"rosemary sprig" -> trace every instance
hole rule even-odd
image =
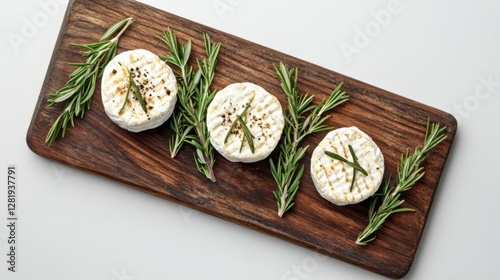
[[[119,114],[121,114],[125,107],[128,99],[128,96],[131,90],[133,91],[136,97],[145,113],[147,113],[147,110],[145,102],[141,93],[134,81],[133,78],[132,74],[128,68],[127,70],[129,77],[129,79],[127,89],[122,106],[119,112]]]
[[[255,152],[254,143],[254,137],[250,131],[246,124],[246,121],[242,119],[243,118],[239,115],[238,114],[237,118],[243,130],[243,135],[244,137],[242,141],[240,147],[239,152],[241,152],[243,147],[244,142],[243,140],[245,140],[248,142],[251,152],[253,153]]]
[[[239,123],[243,131],[243,136],[240,147],[239,152],[241,152],[244,144],[245,139],[249,144],[250,149],[253,154],[255,150],[254,145],[254,137],[250,131],[246,124],[247,112],[255,96],[252,96],[248,103],[246,105],[242,113],[236,116],[235,120],[232,123],[226,135],[224,140],[224,144],[228,142],[227,141],[229,137],[233,130],[236,123],[237,122]]]
[[[147,113],[147,109],[146,106],[145,101],[138,87],[133,78],[132,74],[128,68],[127,69],[129,76],[129,90],[127,90],[127,94],[131,88],[136,98],[139,102],[144,112]]]
[[[341,156],[337,154],[327,151],[325,151],[325,154],[335,159],[345,163],[353,168],[353,175],[349,191],[351,192],[354,185],[355,180],[357,172],[358,171],[362,173],[366,176],[368,176],[368,174],[366,170],[359,164],[358,159],[351,145],[349,143],[348,147],[352,158],[353,158],[353,162],[349,162],[348,160]]]
[[[196,59],[196,63],[198,70],[194,71],[192,66],[188,65],[191,52],[191,40],[184,44],[179,44],[178,40],[174,32],[169,27],[160,39],[170,47],[170,52],[168,56],[161,57],[178,68],[175,72],[178,80],[178,105],[174,111],[170,124],[175,133],[174,137],[169,142],[169,147],[172,158],[176,155],[184,143],[190,144],[196,148],[194,159],[198,169],[202,173],[212,181],[216,181],[213,166],[215,162],[214,150],[209,141],[210,137],[205,121],[206,113],[209,104],[216,92],[210,89],[215,73],[215,69],[217,62],[217,58],[220,48],[220,43],[211,43],[210,37],[204,33],[204,42],[207,58],[202,60]]]
[[[288,69],[286,65],[281,62],[277,65],[274,65],[287,101],[287,108],[284,115],[285,122],[282,141],[280,145],[280,153],[277,163],[270,159],[271,172],[277,184],[277,188],[273,192],[277,202],[278,214],[280,217],[294,205],[294,198],[297,192],[304,169],[304,164],[299,169],[299,162],[306,153],[308,146],[300,147],[301,141],[308,135],[314,133],[330,129],[332,128],[322,123],[329,118],[329,115],[323,116],[324,113],[347,101],[349,97],[341,90],[342,84],[338,85],[326,100],[322,100],[318,105],[312,105],[313,96],[303,93],[299,93],[296,87],[298,76],[298,71],[296,68]]]
[[[109,28],[98,42],[84,45],[74,44],[70,46],[86,49],[80,53],[88,59],[83,63],[70,63],[69,65],[78,67],[73,73],[69,75],[69,79],[64,87],[55,92],[49,94],[48,102],[50,106],[63,102],[67,102],[65,107],[50,129],[46,137],[45,141],[50,147],[59,135],[64,138],[68,124],[74,125],[74,117],[78,117],[83,118],[85,111],[90,109],[91,99],[95,90],[96,80],[102,76],[105,65],[115,56],[119,38],[133,21],[133,18],[126,18],[116,23]],[[119,33],[112,39],[107,40],[117,32]]]
[[[363,231],[359,233],[356,243],[360,245],[365,245],[375,239],[374,233],[379,229],[390,215],[400,212],[414,211],[415,209],[400,207],[405,200],[399,198],[401,193],[408,190],[420,179],[424,176],[425,172],[421,164],[426,157],[429,151],[443,141],[447,137],[444,133],[446,127],[442,127],[438,124],[432,123],[428,119],[423,148],[416,147],[412,155],[409,154],[409,148],[406,153],[401,155],[400,163],[398,169],[398,174],[395,187],[390,187],[391,179],[391,175],[384,185],[370,201],[369,212],[369,222],[367,226]],[[382,202],[378,205],[379,197]]]

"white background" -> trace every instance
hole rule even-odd
[[[440,185],[412,268],[406,278],[450,280],[475,279],[498,279],[498,261],[500,257],[500,218],[498,209],[500,192],[498,180],[500,151],[498,147],[500,94],[500,1],[380,1],[333,1],[195,0],[187,1],[161,0],[144,0],[145,3],[283,52],[454,114],[459,120],[458,133]],[[308,250],[140,192],[115,182],[41,158],[27,148],[25,137],[60,28],[67,2],[63,0],[4,1],[0,27],[2,62],[0,67],[1,141],[0,153],[2,184],[6,183],[6,169],[9,164],[16,164],[18,171],[18,246],[17,273],[7,272],[7,196],[5,184],[0,192],[0,279],[101,279],[105,280],[188,279],[382,279],[382,277],[345,263],[318,255]],[[397,6],[384,21],[376,17],[393,4]],[[36,30],[25,31],[28,24],[33,24]],[[350,45],[351,54],[342,50]]]

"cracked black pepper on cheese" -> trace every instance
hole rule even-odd
[[[384,168],[384,158],[381,151],[372,138],[355,126],[340,128],[329,132],[314,150],[311,159],[311,176],[317,190],[322,197],[336,205],[354,204],[362,201],[375,194],[383,180]],[[336,154],[353,163],[353,156],[347,146],[351,145],[360,166],[366,170],[368,175],[366,176],[360,172],[356,173],[352,190],[351,188],[353,177],[354,168],[343,162],[326,155],[325,150]]]
[[[177,99],[177,83],[173,72],[169,66],[156,55],[149,51],[140,49],[123,52],[114,57],[108,64],[103,72],[101,91],[102,100],[106,114],[116,123],[121,127],[133,132],[138,132],[158,127],[166,121],[171,115],[174,109]],[[130,82],[130,74],[145,102],[146,110],[145,112],[140,103],[132,90],[129,90]]]
[[[232,84],[217,93],[208,108],[207,115],[207,127],[210,133],[210,141],[213,147],[223,156],[228,160],[234,162],[247,162],[247,163],[259,161],[267,157],[276,147],[280,139],[284,125],[283,111],[279,100],[274,96],[261,87],[252,83],[246,82]],[[251,134],[254,148],[253,152],[247,138],[244,137],[244,125]],[[244,121],[243,126],[239,121]]]

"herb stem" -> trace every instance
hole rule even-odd
[[[125,21],[125,25],[121,29],[117,35],[112,39],[110,40],[114,42],[119,40],[119,39],[122,35],[128,28],[133,22],[133,19],[130,17],[122,21]]]
[[[215,174],[213,169],[214,163],[215,162],[209,153],[207,149],[203,154],[203,161],[201,161],[201,163],[205,163],[206,167],[206,171],[202,171],[212,182],[216,182]],[[206,132],[204,132],[204,128],[202,126],[202,122],[198,122],[196,127],[197,135],[202,135]],[[207,145],[211,145],[208,140],[203,137],[200,137],[199,139],[202,147],[207,147]]]

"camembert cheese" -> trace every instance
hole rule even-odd
[[[264,159],[274,150],[280,139],[284,125],[284,120],[282,108],[278,99],[261,87],[252,83],[246,82],[232,84],[217,93],[208,107],[207,116],[207,127],[210,133],[210,141],[214,148],[223,156],[230,161],[235,162],[255,162]],[[249,143],[249,139],[245,137],[245,126],[251,134],[252,143]],[[244,121],[244,126],[239,122]]]
[[[105,68],[102,79],[101,92],[102,100],[106,114],[116,123],[121,127],[133,132],[137,132],[158,127],[166,121],[171,115],[174,109],[177,98],[177,83],[174,74],[169,66],[156,55],[149,51],[140,49],[123,52],[114,57]],[[133,90],[129,90],[130,85],[130,74],[145,102],[146,112],[142,107]]]
[[[384,158],[382,153],[371,137],[356,127],[347,127],[334,130],[328,133],[324,139],[318,145],[313,152],[311,160],[311,174],[315,187],[322,197],[336,205],[342,205],[358,203],[373,195],[378,189],[383,180],[384,170]],[[349,149],[350,144],[360,166],[367,172],[367,176],[358,171],[354,179],[354,184],[352,184],[354,168],[342,161],[331,157],[324,152],[327,151],[338,155],[350,162],[354,161],[353,156]]]

